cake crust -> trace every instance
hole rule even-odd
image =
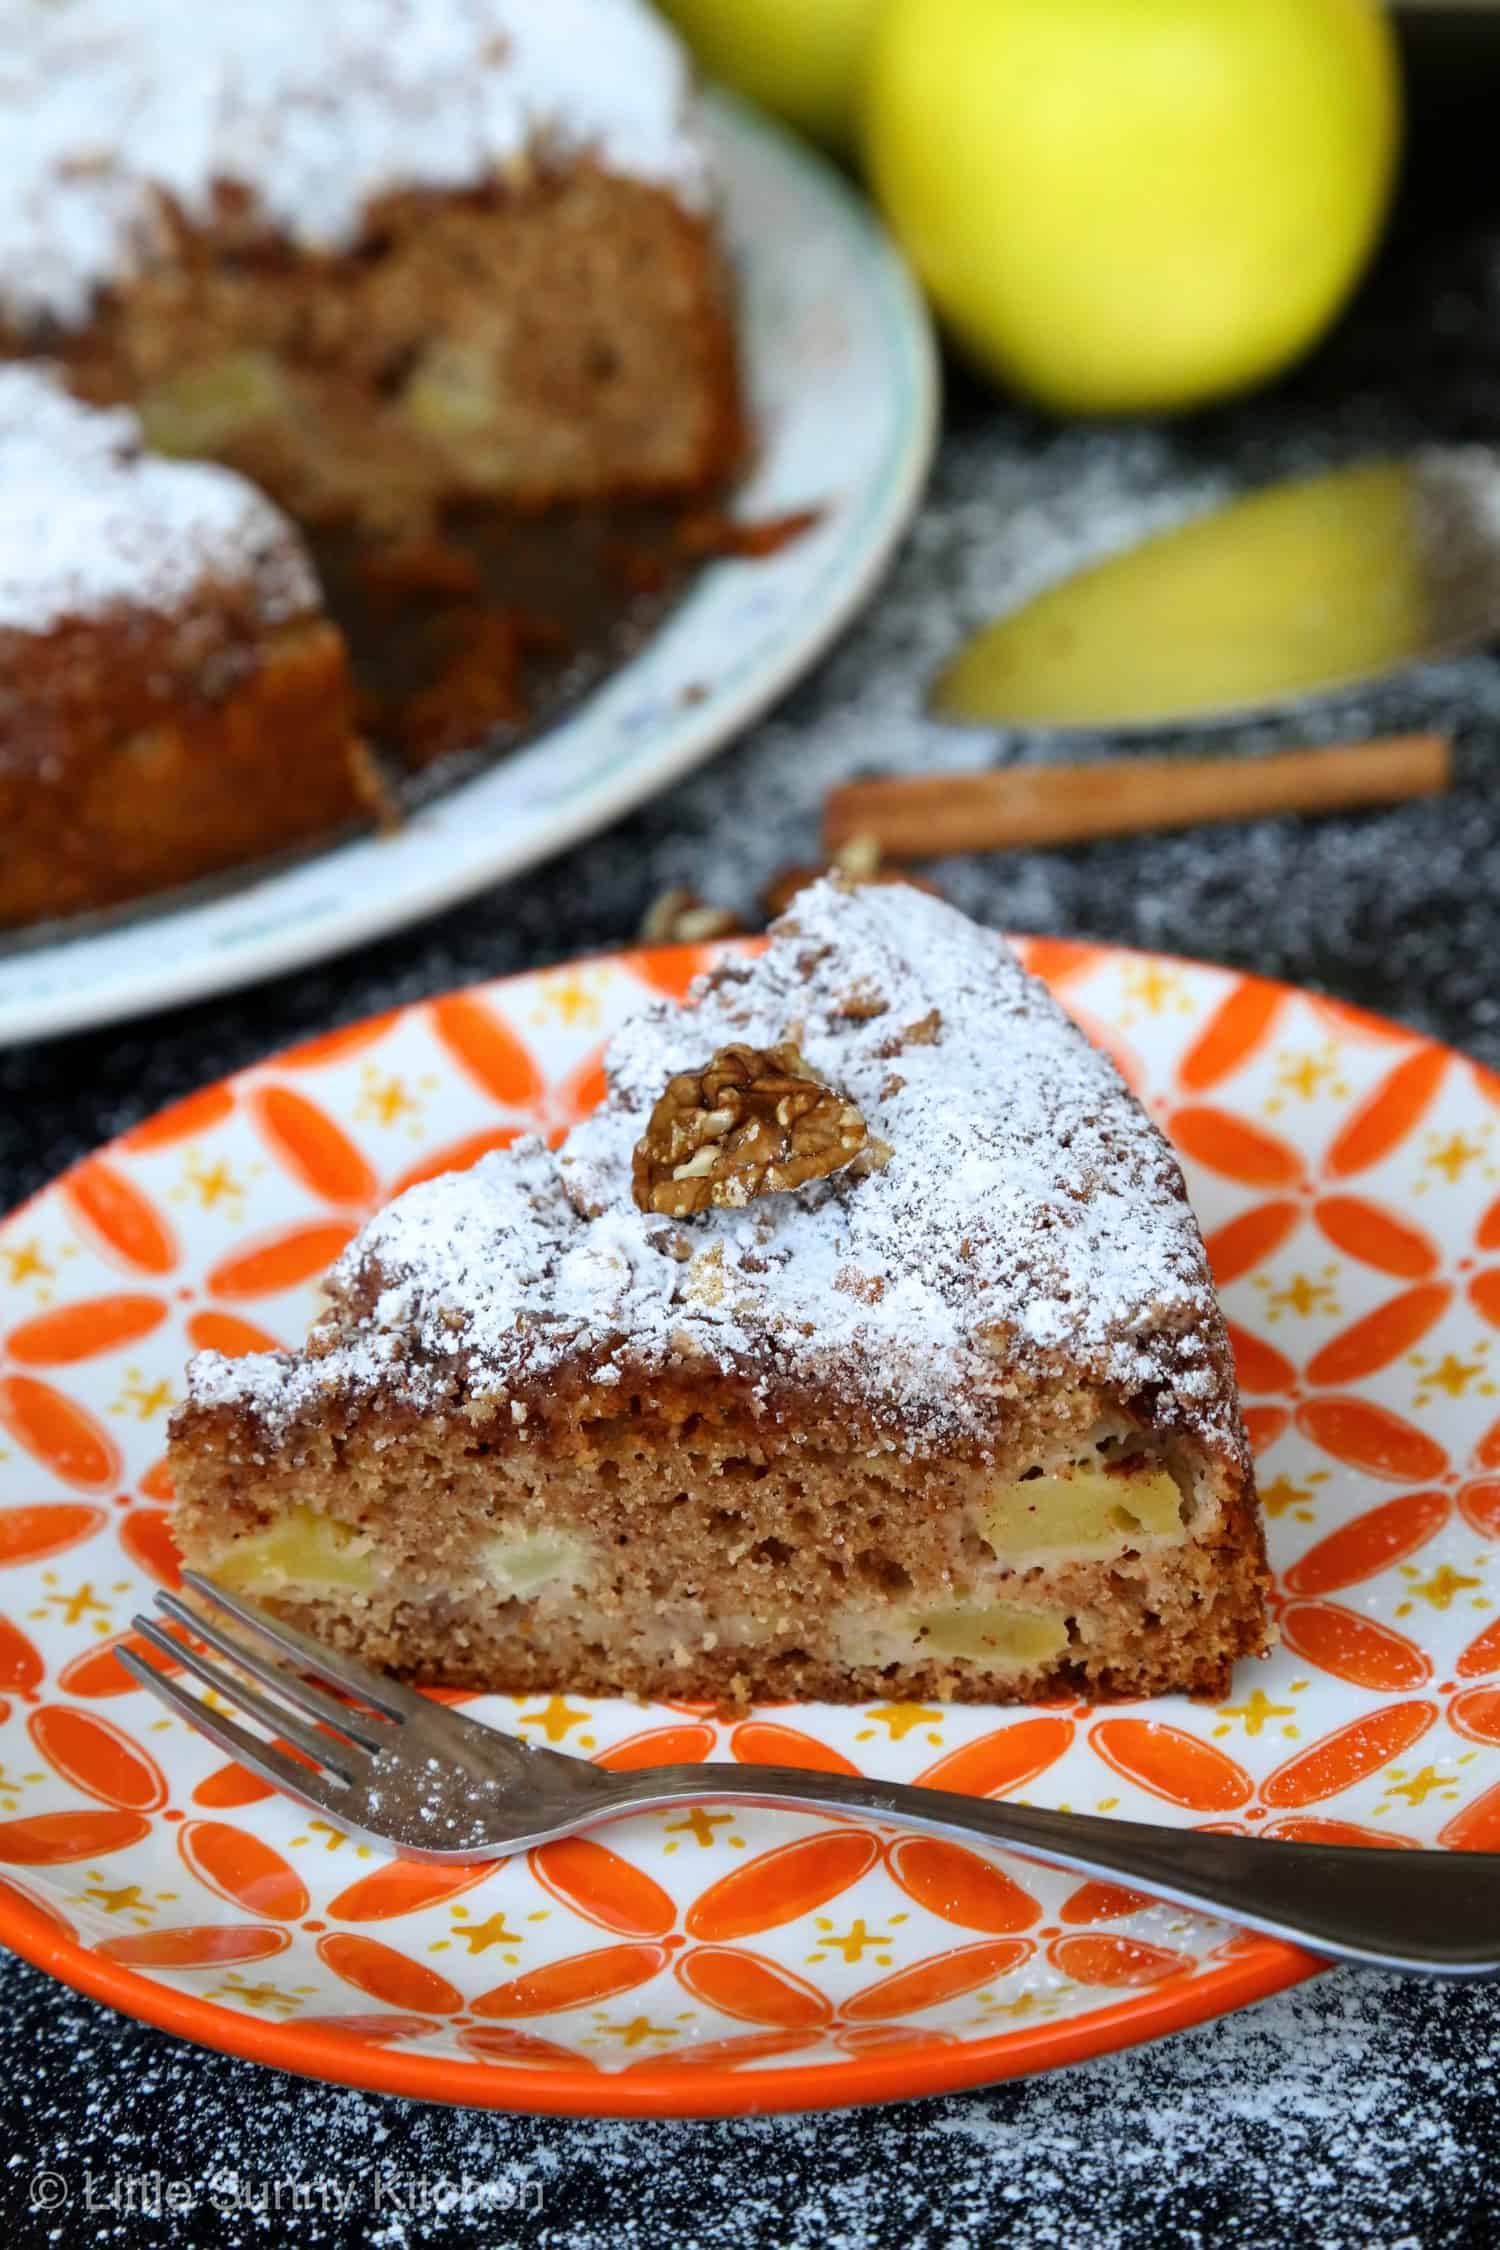
[[[994,937],[915,890],[824,885],[801,895],[760,960],[722,962],[680,1009],[648,1009],[612,1042],[606,1102],[556,1153],[532,1142],[409,1192],[345,1254],[305,1354],[194,1361],[174,1440],[182,1544],[211,1568],[245,1552],[289,1508],[339,1520],[345,1559],[377,1558],[377,1575],[353,1600],[286,1585],[320,1630],[399,1668],[469,1686],[746,1696],[940,1695],[972,1700],[1220,1691],[1235,1658],[1264,1646],[1264,1555],[1228,1343],[1176,1161],[1116,1074]],[[667,1080],[733,1042],[767,1050],[786,1038],[868,1121],[870,1161],[749,1206],[676,1222],[635,1207],[631,1153]],[[1013,1529],[1034,1478],[1048,1499],[1095,1510],[1078,1541]],[[530,1606],[505,1574],[542,1541],[555,1579]],[[500,1529],[511,1561],[482,1565]]]
[[[134,416],[83,408],[41,367],[0,369],[0,926],[116,903],[309,837],[367,809],[370,795],[342,638],[321,612],[317,586],[296,531],[259,492],[223,468],[158,461],[144,452]]]

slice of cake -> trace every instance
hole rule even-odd
[[[41,366],[0,366],[0,926],[109,905],[320,834],[367,808],[371,789],[355,724],[343,639],[323,613],[318,587],[295,529],[251,484],[219,466],[166,462],[143,453],[134,415],[79,406]]]
[[[154,448],[221,459],[251,476],[302,521],[419,524],[444,501],[500,497],[533,503],[613,494],[710,492],[737,466],[743,439],[728,283],[712,220],[709,170],[683,50],[643,0],[73,0],[26,3],[6,20],[0,98],[6,165],[0,189],[0,351],[61,359],[83,396],[137,407]]]
[[[1264,1647],[1265,1558],[1229,1349],[1177,1162],[1118,1076],[997,938],[916,889],[823,884],[801,893],[761,958],[718,965],[680,1007],[652,1006],[613,1040],[606,1102],[554,1153],[534,1139],[412,1190],[377,1217],[334,1269],[330,1303],[301,1354],[195,1359],[174,1436],[178,1536],[189,1562],[382,1665],[450,1686],[764,1698],[1133,1696],[1224,1690],[1234,1659]]]

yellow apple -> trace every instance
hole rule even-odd
[[[659,0],[663,12],[684,35],[705,73],[775,112],[800,129],[841,148],[851,141],[870,28],[882,0]]]
[[[1393,33],[1378,0],[887,0],[874,25],[865,76],[864,129],[870,175],[888,216],[960,342],[992,371],[1060,412],[1100,413],[1181,410],[1269,378],[1313,343],[1346,299],[1376,242],[1391,187],[1399,139],[1399,83]]]

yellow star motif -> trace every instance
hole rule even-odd
[[[871,1708],[867,1715],[870,1719],[887,1727],[891,1742],[899,1742],[919,1726],[940,1723],[944,1715],[941,1711],[915,1704],[888,1704]],[[858,1739],[869,1739],[872,1729],[862,1730]]]
[[[126,1382],[120,1396],[111,1406],[111,1412],[122,1414],[133,1409],[136,1419],[143,1422],[151,1420],[173,1404],[173,1390],[164,1378],[147,1385],[137,1369],[128,1369]]]
[[[1462,1133],[1456,1131],[1444,1140],[1433,1139],[1426,1161],[1430,1168],[1442,1172],[1451,1184],[1455,1184],[1461,1179],[1469,1164],[1479,1159],[1484,1153],[1482,1147],[1464,1137]]]
[[[1129,972],[1125,980],[1125,989],[1128,997],[1153,1015],[1161,1014],[1171,1005],[1181,1010],[1184,1004],[1180,977],[1174,972],[1156,963],[1149,962]]]
[[[367,1066],[362,1074],[362,1091],[355,1106],[355,1116],[370,1119],[386,1127],[394,1125],[404,1117],[418,1114],[421,1106],[408,1091],[404,1081],[398,1076],[383,1078],[373,1066]]]
[[[667,1824],[665,1834],[689,1833],[701,1847],[711,1846],[714,1840],[714,1830],[721,1825],[732,1825],[733,1814],[710,1815],[700,1806],[695,1806],[683,1820]]]
[[[1413,1807],[1420,1807],[1434,1791],[1443,1790],[1450,1794],[1456,1794],[1454,1776],[1441,1773],[1434,1767],[1428,1764],[1414,1775],[1402,1780],[1390,1782],[1387,1786],[1387,1795],[1402,1797]]]
[[[544,1022],[550,1015],[566,1025],[580,1024],[592,1025],[598,1022],[600,1012],[597,994],[588,980],[574,972],[540,980],[537,1003],[531,1014],[532,1022]]]
[[[503,1911],[491,1915],[486,1921],[467,1926],[455,1920],[454,1935],[466,1942],[472,1955],[479,1955],[492,1945],[520,1945],[524,1935],[511,1932],[506,1925]]]
[[[1306,1484],[1299,1484],[1283,1473],[1260,1488],[1259,1495],[1265,1514],[1274,1520],[1290,1509],[1296,1513],[1300,1520],[1311,1520],[1311,1514],[1305,1504],[1314,1497],[1312,1476]]]
[[[236,2000],[254,2010],[272,2009],[285,2014],[295,2013],[301,2004],[301,1997],[314,1989],[308,1985],[287,1991],[269,1982],[247,1984],[231,1972],[224,1985],[209,1992],[207,1998],[222,2000]]]
[[[853,1920],[848,1931],[842,1934],[834,1931],[831,1921],[821,1916],[816,1918],[821,1934],[819,1941],[820,1948],[839,1951],[847,1965],[859,1964],[867,1950],[888,1946],[894,1942],[891,1933],[869,1932],[863,1916]],[[820,1952],[808,1957],[814,1961],[823,1957]]]
[[[600,2027],[607,2036],[619,2038],[626,2047],[637,2047],[648,2039],[671,2040],[679,2035],[673,2027],[656,2027],[646,2016],[638,2015],[626,2023],[615,2025],[604,2023]]]
[[[118,1888],[92,1887],[85,1890],[81,1897],[98,1903],[110,1915],[128,1910],[141,1910],[146,1904],[138,1884],[130,1884]]]
[[[553,1694],[539,1711],[520,1713],[520,1724],[540,1726],[550,1744],[562,1741],[573,1726],[587,1721],[588,1713],[571,1707],[561,1695]]]
[[[1462,1361],[1450,1350],[1436,1366],[1425,1369],[1422,1378],[1424,1388],[1442,1390],[1449,1398],[1460,1398],[1466,1394],[1470,1382],[1486,1372],[1483,1358],[1470,1362]]]
[[[1483,1581],[1479,1578],[1458,1572],[1446,1563],[1437,1569],[1428,1580],[1412,1584],[1411,1592],[1431,1605],[1434,1609],[1446,1612],[1459,1592],[1482,1585]]]
[[[1282,1289],[1272,1292],[1267,1299],[1268,1306],[1289,1311],[1299,1318],[1306,1318],[1320,1309],[1335,1309],[1334,1292],[1326,1283],[1315,1282],[1307,1276],[1298,1272]]]
[[[88,1613],[97,1613],[106,1617],[110,1614],[109,1605],[94,1594],[91,1581],[83,1581],[72,1594],[65,1594],[60,1590],[49,1590],[42,1600],[58,1610],[64,1623],[71,1625],[79,1623]],[[44,1607],[30,1613],[33,1617],[43,1617],[46,1613]],[[44,1573],[44,1581],[50,1581],[52,1573]]]
[[[346,1832],[331,1823],[315,1817],[307,1823],[308,1831],[320,1833],[326,1840],[324,1849],[330,1853],[335,1852],[350,1840]],[[301,1847],[311,1843],[313,1834],[306,1833],[295,1836],[292,1840],[294,1846]]]
[[[0,1247],[0,1257],[6,1261],[6,1280],[12,1287],[28,1280],[53,1278],[55,1269],[43,1259],[38,1241],[34,1238],[26,1243]]]
[[[243,1187],[222,1159],[206,1166],[198,1157],[193,1157],[186,1166],[182,1184],[184,1192],[193,1194],[203,1209],[215,1209],[220,1203],[238,1200],[244,1193]]]
[[[1337,1078],[1336,1049],[1329,1048],[1319,1053],[1289,1054],[1281,1058],[1282,1066],[1278,1075],[1278,1083],[1285,1091],[1302,1099],[1312,1099],[1324,1085]],[[1342,1088],[1335,1086],[1334,1092],[1343,1092]]]
[[[1271,1702],[1258,1686],[1243,1705],[1219,1707],[1219,1717],[1228,1721],[1242,1720],[1248,1737],[1257,1737],[1270,1719],[1295,1716],[1295,1705],[1280,1706]],[[1227,1729],[1214,1729],[1215,1733],[1227,1732]]]

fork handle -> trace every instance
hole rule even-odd
[[[1390,1969],[1460,1978],[1500,1975],[1500,1855],[1285,1842],[1076,1814],[816,1771],[714,1763],[652,1769],[618,1777],[607,1815],[720,1799],[743,1799],[786,1809],[855,1813],[906,1829],[994,1844],[1083,1874],[1126,1882],[1160,1899],[1221,1915],[1241,1925],[1337,1958]]]

